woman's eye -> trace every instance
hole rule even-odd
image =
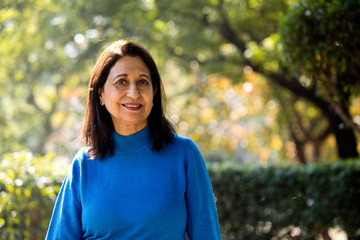
[[[138,81],[140,83],[138,84],[144,85],[148,85],[149,83],[147,80],[143,79],[142,79]]]
[[[121,85],[125,84],[126,82],[126,80],[124,79],[120,79],[116,81],[116,84]]]

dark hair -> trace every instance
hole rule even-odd
[[[120,40],[113,43],[105,49],[98,59],[92,71],[89,83],[89,89],[87,101],[87,109],[82,134],[83,141],[86,147],[89,147],[89,154],[92,159],[98,157],[103,158],[108,154],[113,155],[114,151],[114,145],[112,141],[112,135],[114,130],[114,126],[109,112],[100,103],[100,95],[111,69],[116,62],[121,58],[125,56],[140,56],[150,71],[150,75],[153,87],[157,89],[153,101],[153,107],[148,117],[148,124],[151,137],[153,141],[153,151],[158,151],[166,144],[172,141],[175,132],[173,127],[170,122],[166,119],[163,109],[163,101],[164,97],[162,82],[158,70],[154,61],[149,52],[141,46],[133,42],[126,40]]]

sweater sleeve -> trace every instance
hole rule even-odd
[[[189,140],[191,150],[187,157],[186,172],[186,198],[188,215],[187,224],[187,232],[190,240],[221,240],[220,230],[219,225],[215,201],[211,184],[207,169],[205,163],[197,146],[192,140]]]
[[[45,240],[71,240],[82,239],[81,212],[81,206],[79,190],[80,175],[80,171],[79,162],[75,160],[72,164],[65,178],[56,201],[52,216]]]

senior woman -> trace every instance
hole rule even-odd
[[[46,239],[89,239],[152,240],[185,240],[187,235],[190,240],[206,240],[221,239],[215,203],[209,176],[202,157],[195,143],[190,139],[177,135],[169,122],[164,116],[162,98],[163,93],[162,84],[155,62],[147,50],[133,42],[120,40],[107,47],[97,61],[90,78],[86,114],[83,132],[85,147],[76,154],[59,193],[50,223]]]

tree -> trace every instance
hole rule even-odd
[[[312,137],[311,142],[321,142],[330,132],[336,136],[338,153],[340,158],[358,157],[354,128],[358,128],[351,119],[348,110],[350,97],[355,96],[349,89],[354,87],[358,89],[357,85],[358,79],[354,78],[346,83],[346,87],[340,88],[348,94],[343,96],[346,104],[341,106],[337,99],[327,97],[335,94],[332,89],[322,87],[318,84],[307,85],[303,83],[304,76],[294,71],[284,57],[282,49],[283,43],[276,39],[277,23],[279,11],[286,11],[286,2],[274,1],[232,1],[218,0],[220,1],[193,3],[182,2],[182,8],[175,3],[171,4],[160,1],[156,3],[162,13],[171,13],[170,19],[181,19],[176,23],[177,29],[186,29],[191,25],[198,30],[195,37],[187,32],[187,38],[182,34],[177,34],[177,43],[185,43],[194,39],[202,44],[199,46],[189,44],[190,53],[187,59],[197,59],[206,71],[210,65],[209,71],[223,73],[229,71],[228,76],[232,73],[240,75],[244,66],[250,66],[252,70],[265,76],[273,86],[280,86],[297,99],[304,100],[317,108],[322,113],[322,117],[330,124],[318,136]],[[351,11],[351,15],[347,12],[357,4],[354,0],[348,10],[342,9],[343,12],[351,16],[346,18],[351,22],[350,28],[342,27],[337,31],[343,30],[345,37],[349,29],[357,36],[358,24],[356,19],[357,11]],[[223,56],[218,50],[224,43],[230,43],[237,49],[238,55]],[[340,13],[338,24],[347,25],[349,21],[342,21]],[[323,26],[330,24],[332,17],[328,16]],[[204,59],[198,58],[201,53],[211,56]],[[328,6],[340,6],[341,4],[334,4],[330,1]],[[266,21],[254,20],[254,17],[267,19]],[[312,31],[311,30],[304,34],[305,40]],[[328,43],[319,41],[315,43],[326,45]],[[229,70],[228,65],[235,64]],[[356,70],[356,63],[351,69]],[[290,10],[289,18],[293,17]],[[324,35],[323,40],[329,40]],[[337,56],[343,56],[341,51]],[[313,88],[319,86],[319,91]],[[253,25],[247,24],[252,20]],[[358,51],[357,45],[353,50]],[[301,21],[295,18],[294,22]],[[333,50],[325,52],[329,54]],[[346,76],[344,71],[342,78]],[[268,47],[268,43],[273,46]],[[185,49],[182,45],[178,46]],[[345,81],[337,81],[340,83]]]
[[[282,20],[281,35],[287,51],[287,60],[294,65],[294,72],[303,79],[302,84],[313,97],[313,103],[319,107],[329,122],[331,130],[335,135],[337,140],[338,146],[339,156],[343,158],[350,157],[357,157],[355,132],[360,133],[359,126],[353,122],[352,118],[349,112],[352,98],[360,93],[360,43],[359,45],[360,24],[358,17],[360,13],[360,2],[356,0],[343,2],[335,0],[327,1],[316,1],[308,0],[297,3]]]
[[[78,80],[77,76],[73,75],[72,68],[76,68],[72,60],[76,51],[71,52],[73,45],[67,44],[73,37],[74,28],[63,14],[65,6],[53,2],[41,3],[37,1],[7,1],[3,2],[0,9],[1,13],[0,47],[1,51],[1,85],[7,87],[0,93],[1,99],[1,131],[0,140],[6,144],[1,144],[0,152],[21,150],[26,146],[34,152],[41,153],[45,151],[45,144],[51,134],[59,128],[59,120],[70,117],[69,113],[65,110],[69,102],[61,101],[61,97],[70,85],[75,86],[74,82]]]

